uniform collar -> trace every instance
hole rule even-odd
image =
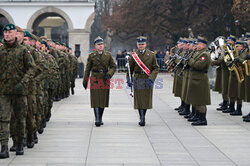
[[[15,47],[19,44],[17,38],[16,39],[14,43],[9,43],[4,39],[3,45],[6,47],[13,48],[11,47]]]

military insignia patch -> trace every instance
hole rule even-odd
[[[202,55],[201,60],[204,61],[205,59],[204,55],[203,57]]]

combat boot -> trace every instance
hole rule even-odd
[[[222,104],[221,104],[219,108],[215,109],[218,111],[226,110],[228,107],[228,101],[226,101],[224,100]]]
[[[179,113],[179,115],[186,115],[190,114],[190,104],[185,104],[185,107],[182,112]]]
[[[198,120],[192,123],[193,126],[200,126],[207,125],[206,114],[207,113],[200,113],[199,111],[199,115],[200,115]]]
[[[189,122],[193,122],[198,121],[200,116],[199,111],[198,112],[195,108],[195,113],[190,119],[189,117],[187,121]]]
[[[38,143],[38,139],[36,131],[34,134],[34,143],[37,144]]]
[[[40,127],[38,130],[38,133],[41,134],[44,132],[43,124],[41,122]]]
[[[242,109],[241,111],[242,105],[243,104],[237,104],[237,109],[233,112],[229,114],[232,116],[241,116],[242,114]]]
[[[224,113],[230,113],[235,111],[235,102],[230,102],[229,107],[230,108],[226,108],[228,109],[221,111]]]
[[[178,107],[174,109],[174,110],[178,111],[183,108],[184,104],[183,100],[182,102],[181,100],[181,105]]]
[[[42,127],[45,128],[46,128],[46,120],[45,118],[42,122]]]
[[[244,118],[243,119],[244,122],[250,122],[250,115],[248,116],[247,116]]]
[[[20,144],[19,142],[17,145],[16,151],[16,155],[24,155],[23,144],[23,143]]]
[[[49,111],[46,117],[46,122],[49,122],[51,117],[51,111]]]
[[[99,108],[100,110],[100,117],[101,125],[105,125],[104,124],[102,120],[103,115],[104,111],[104,108]]]
[[[145,126],[145,122],[146,124],[145,119],[146,110],[140,109],[138,109],[139,115],[140,116],[140,120],[138,124],[141,126]]]
[[[34,141],[34,135],[32,134],[33,135],[28,135],[27,138],[27,148],[33,148],[35,144]]]
[[[17,141],[13,140],[13,145],[14,146],[10,147],[10,151],[13,152],[17,151],[16,150],[16,142]]]
[[[192,106],[192,112],[191,112],[187,115],[186,115],[183,117],[187,119],[192,117],[193,115],[194,117],[195,112],[195,108],[196,107]]]
[[[242,119],[249,118],[250,118],[250,113],[249,113],[241,118],[244,118]]]
[[[9,158],[8,145],[2,145],[1,147],[0,158],[2,159],[6,158]]]
[[[95,123],[96,127],[100,127],[101,125],[100,113],[100,109],[96,107],[97,108],[94,108],[95,119]]]

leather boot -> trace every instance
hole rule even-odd
[[[38,139],[36,131],[34,134],[34,143],[37,144],[38,143]]]
[[[0,158],[2,159],[6,158],[9,158],[8,145],[2,145],[1,147]]]
[[[207,125],[206,114],[207,113],[200,113],[199,111],[200,117],[199,115],[199,120],[196,121],[191,124],[194,126],[200,126]]]
[[[179,113],[179,115],[186,115],[190,114],[190,104],[185,104],[185,107],[182,112]]]
[[[17,145],[16,151],[16,155],[24,155],[23,144],[23,143],[20,144],[19,142]]]
[[[222,104],[221,104],[219,108],[215,109],[218,111],[226,110],[228,107],[228,101],[226,101],[224,100]]]
[[[45,118],[42,122],[43,129],[44,128],[46,128],[46,120]]]
[[[74,95],[74,88],[71,88],[71,94]]]
[[[250,113],[249,113],[241,118],[244,118],[242,119],[249,118],[250,118]]]
[[[104,124],[102,120],[102,117],[104,112],[104,108],[99,108],[100,110],[100,115],[101,125],[105,125]]]
[[[250,122],[250,114],[249,116],[245,116],[245,118],[243,118],[243,121],[246,122]]]
[[[16,142],[17,141],[13,140],[13,145],[14,146],[10,147],[10,151],[13,152],[17,151],[16,150]]]
[[[229,114],[232,116],[241,116],[242,114],[242,109],[241,111],[242,105],[243,104],[237,104],[237,109],[233,112]]]
[[[100,127],[101,125],[100,113],[100,109],[98,108],[94,108],[95,119],[95,123],[96,127]]]
[[[196,107],[192,106],[192,112],[191,112],[187,115],[186,115],[183,117],[187,119],[192,117],[195,113],[195,108]]]
[[[190,118],[189,117],[187,121],[189,122],[193,122],[198,121],[200,116],[199,111],[195,109],[195,111],[194,115]]]
[[[38,130],[38,133],[41,134],[44,132],[43,124],[41,122],[40,127]]]
[[[35,144],[34,141],[34,134],[28,134],[27,137],[27,148],[33,148]]]
[[[142,109],[138,109],[139,114],[140,118],[140,120],[138,124],[141,126],[145,126],[145,117],[146,111]]]
[[[228,109],[221,111],[224,113],[230,113],[235,111],[235,102],[230,102],[229,107]]]
[[[183,109],[184,103],[185,102],[181,101],[181,105],[173,110],[176,110],[177,111],[181,109],[182,107]]]
[[[46,122],[49,122],[51,117],[51,111],[49,111],[46,117]]]

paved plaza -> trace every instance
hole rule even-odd
[[[222,100],[220,94],[213,92],[211,93],[212,105],[208,107],[208,126],[193,127],[173,109],[180,104],[180,99],[173,97],[172,92],[172,86],[173,78],[168,74],[159,74],[158,78],[163,79],[163,87],[154,90],[153,110],[148,111],[146,119],[147,123],[145,127],[139,127],[138,124],[139,117],[137,111],[133,109],[133,100],[129,95],[129,89],[112,89],[110,99],[110,107],[105,110],[104,117],[104,126],[97,128],[94,124],[94,117],[93,112],[90,108],[89,90],[85,91],[82,86],[82,79],[76,79],[76,94],[59,102],[54,103],[51,120],[47,125],[44,134],[39,135],[39,143],[32,149],[25,149],[25,156],[17,156],[11,151],[9,159],[0,160],[0,166],[162,166],[236,166],[250,166],[250,123],[243,122],[241,116],[235,117],[216,111],[216,108]],[[243,113],[246,114],[250,111],[250,105],[243,102]],[[117,74],[113,77],[125,79],[125,74]],[[12,145],[11,141],[8,145]]]

